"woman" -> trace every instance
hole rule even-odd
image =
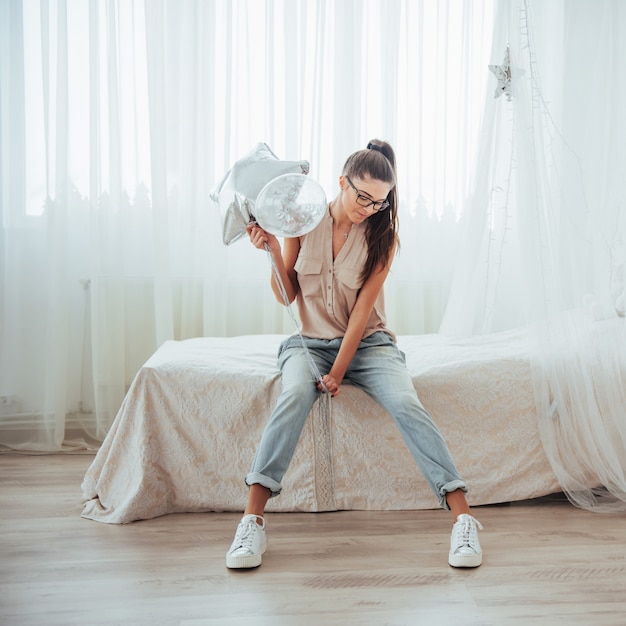
[[[466,486],[459,476],[443,438],[419,400],[392,332],[385,325],[383,287],[398,245],[395,153],[388,143],[373,139],[364,150],[357,151],[348,158],[339,179],[340,191],[329,205],[328,213],[314,230],[300,238],[285,238],[283,251],[277,238],[255,225],[247,227],[250,240],[259,250],[268,246],[290,302],[297,301],[304,340],[320,372],[327,372],[317,384],[312,380],[310,360],[297,334],[281,343],[278,357],[282,381],[282,392],[267,424],[246,482],[249,487],[248,503],[226,558],[228,568],[250,568],[260,566],[266,547],[264,511],[267,501],[280,493],[282,478],[289,465],[305,421],[319,393],[325,391],[336,397],[344,379],[363,389],[391,414],[399,428],[410,451],[442,506],[452,512],[454,519],[448,563],[455,567],[477,567],[483,561],[477,530],[479,524],[472,516],[465,497]],[[284,302],[280,283],[272,272],[272,288],[279,302]]]

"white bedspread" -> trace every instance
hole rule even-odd
[[[167,342],[141,367],[112,426],[85,477],[83,517],[108,523],[124,523],[175,512],[243,511],[247,493],[244,481],[264,426],[281,388],[275,356],[282,336],[264,335],[227,338],[204,338]],[[454,339],[438,335],[403,336],[398,339],[419,396],[446,438],[461,475],[470,487],[468,498],[472,505],[499,503],[541,496],[560,490],[540,442],[531,385],[525,334],[517,331],[472,338]],[[437,508],[438,504],[407,450],[391,417],[361,390],[345,383],[339,396],[329,401],[330,412],[317,402],[308,419],[292,463],[283,482],[283,494],[269,502],[268,511],[384,510]]]

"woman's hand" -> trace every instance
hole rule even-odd
[[[318,383],[318,388],[320,391],[324,391],[324,387],[322,385],[322,382],[330,394],[333,397],[337,396],[340,392],[340,383],[330,374],[322,376],[322,381]]]
[[[251,241],[254,246],[259,249],[265,249],[266,244],[272,252],[277,252],[280,254],[281,250],[279,241],[275,236],[267,232],[256,223],[246,225],[246,230]]]

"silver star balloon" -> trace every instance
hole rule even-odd
[[[245,227],[254,220],[254,207],[257,196],[267,183],[279,176],[290,173],[308,174],[309,168],[309,161],[291,161],[279,160],[266,143],[259,143],[253,150],[234,164],[210,194],[210,198],[218,205],[222,219],[223,241],[225,245],[230,245],[246,234]]]

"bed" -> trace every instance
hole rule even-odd
[[[280,392],[280,378],[275,359],[282,335],[256,335],[224,338],[201,338],[165,342],[139,370],[109,431],[83,480],[84,518],[109,523],[126,523],[179,512],[243,511],[248,491],[244,482],[268,415]],[[524,500],[561,491],[541,445],[530,376],[526,333],[522,329],[473,338],[452,338],[441,335],[400,336],[397,343],[407,356],[407,365],[420,399],[442,431],[461,474],[469,487],[468,500],[473,506]],[[390,416],[361,390],[344,383],[340,396],[319,400],[312,409],[279,497],[269,500],[268,512],[315,512],[341,510],[405,510],[437,508],[438,503],[417,468]]]

